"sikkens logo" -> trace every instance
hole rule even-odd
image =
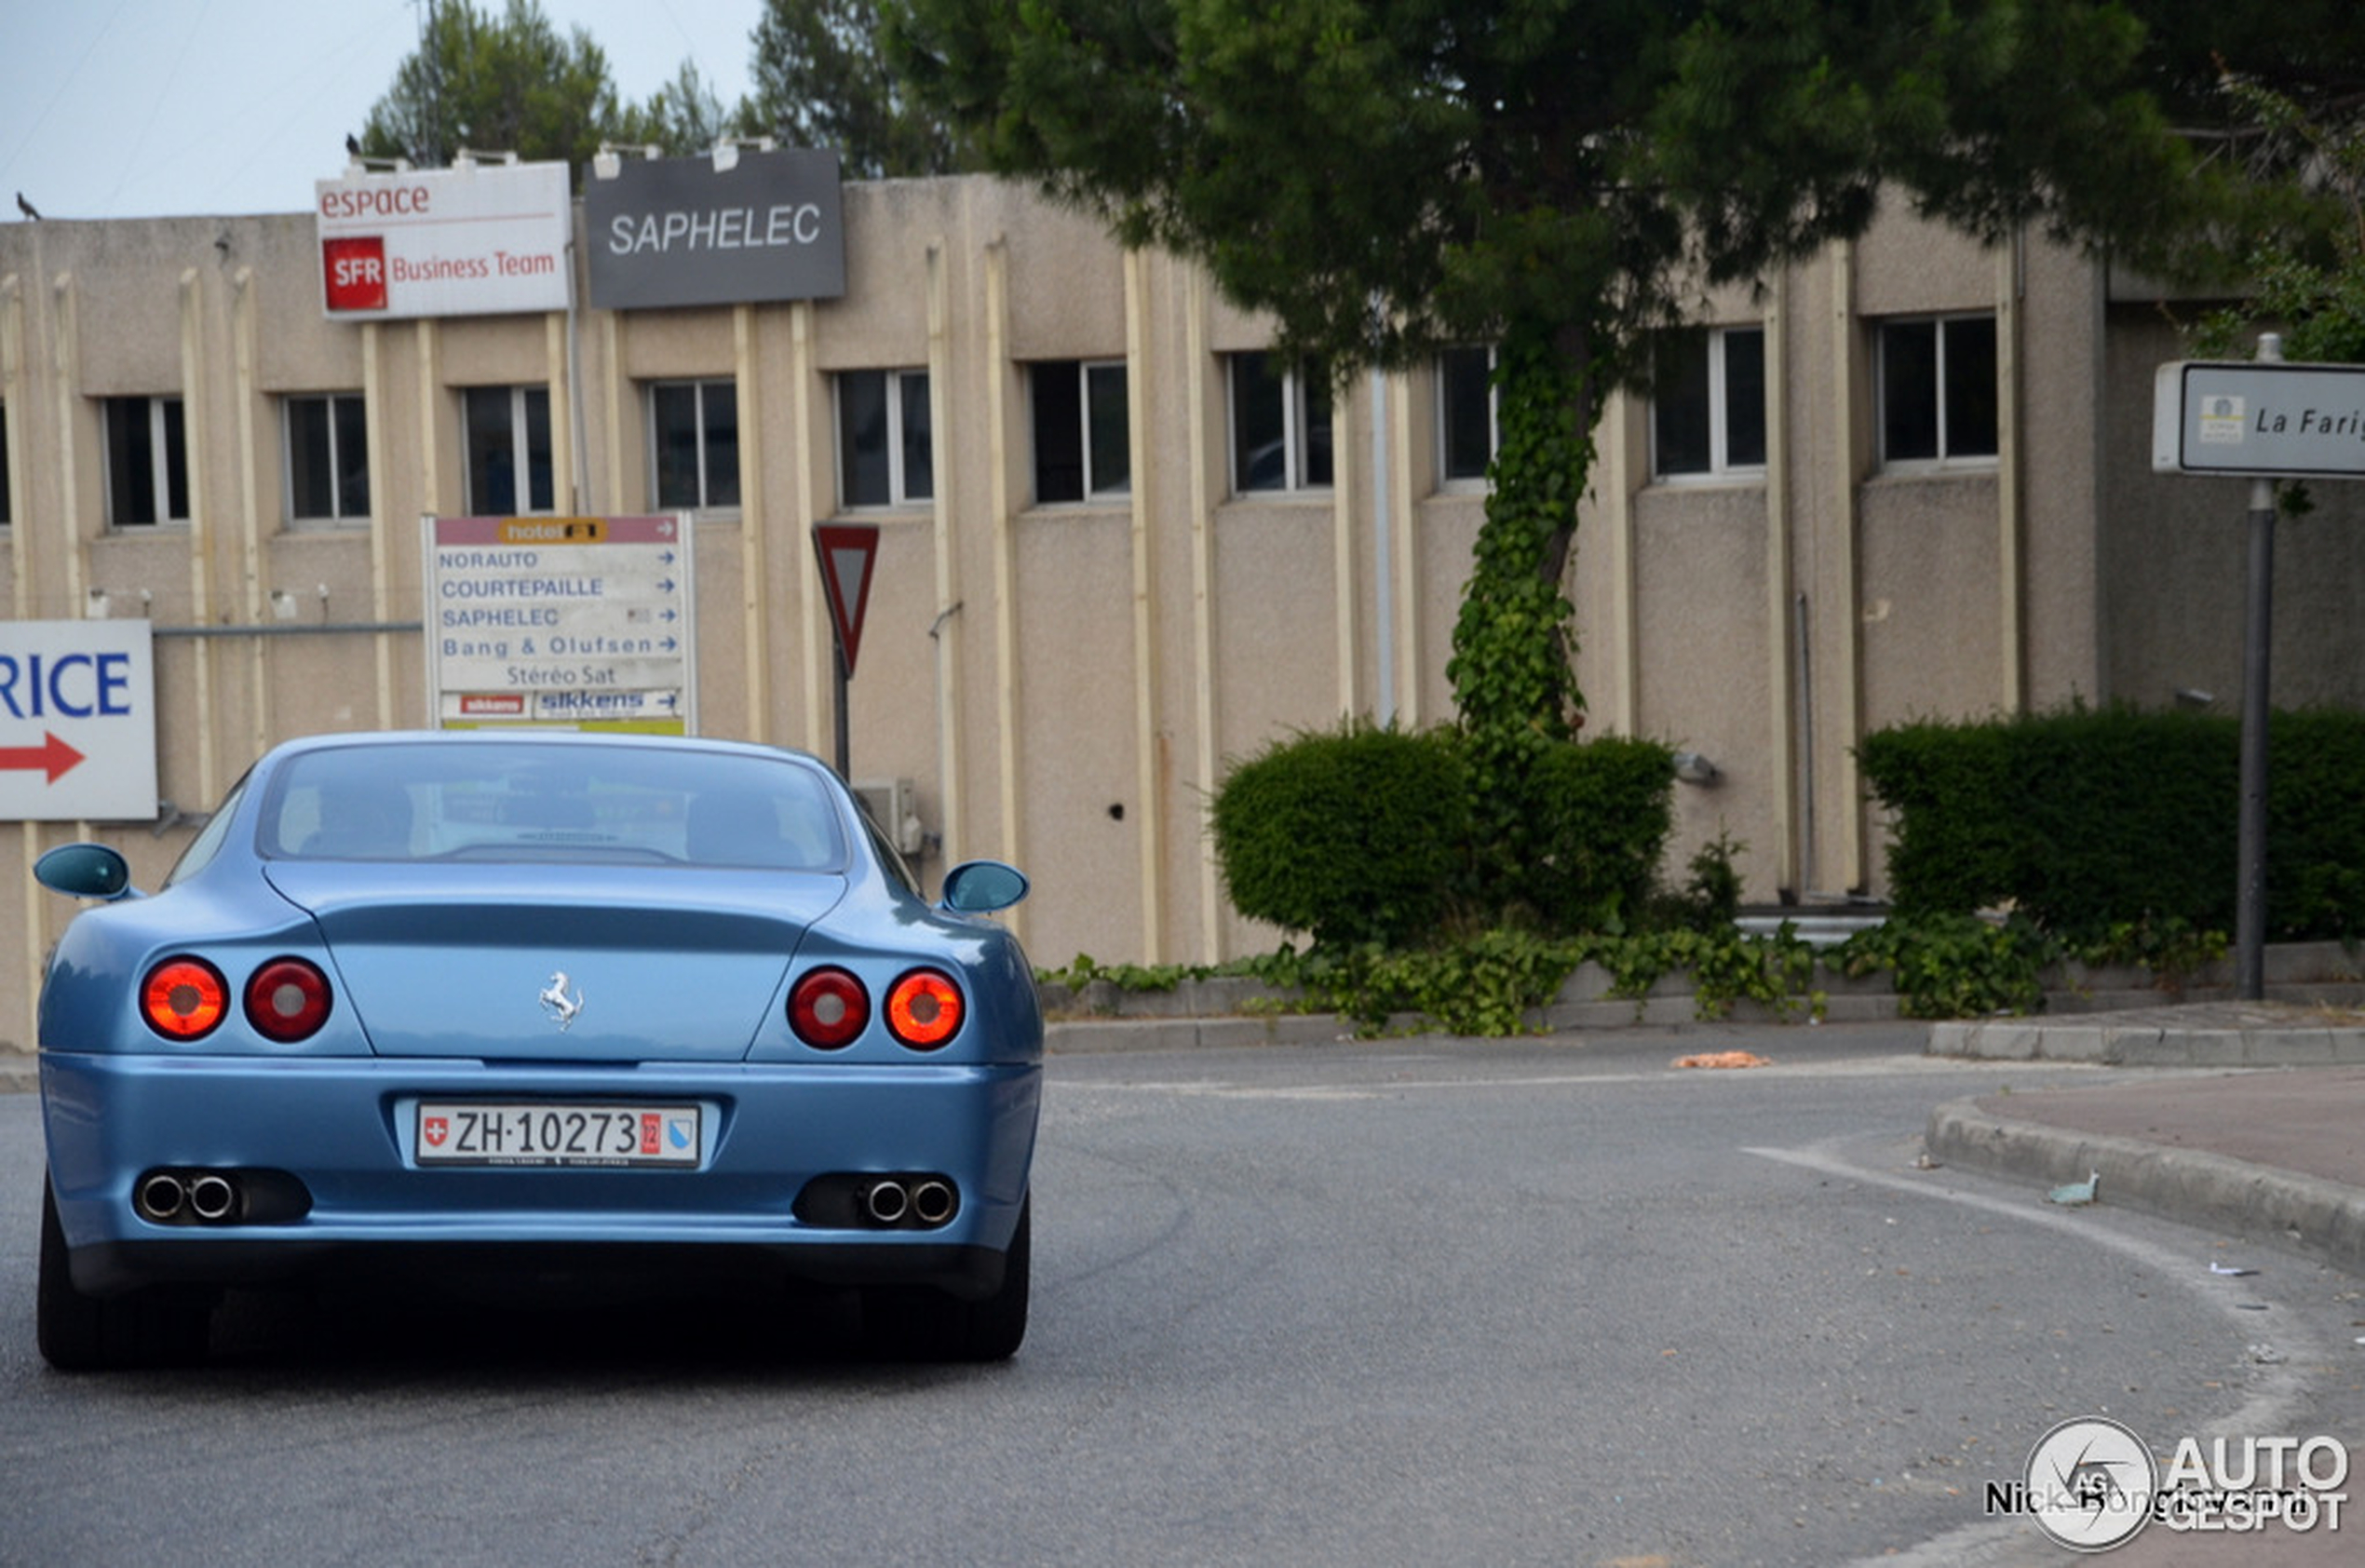
[[[2179,1534],[2253,1535],[2275,1529],[2299,1533],[2338,1530],[2345,1506],[2348,1456],[2344,1443],[2333,1438],[2182,1439],[2165,1466],[2129,1427],[2106,1418],[2064,1421],[2047,1431],[2033,1448],[2020,1482],[1987,1484],[1984,1510],[1990,1515],[2028,1515],[2055,1544],[2081,1552],[2101,1552],[2124,1544],[2154,1521]]]

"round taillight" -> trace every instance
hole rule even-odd
[[[886,1009],[889,1030],[903,1045],[917,1049],[933,1049],[943,1045],[959,1030],[966,1010],[962,994],[950,977],[933,969],[918,969],[900,977],[889,992]]]
[[[264,964],[251,976],[244,991],[244,1007],[249,1022],[264,1037],[282,1043],[297,1042],[318,1032],[331,1016],[331,994],[326,977],[318,966],[301,958],[284,957]]]
[[[202,959],[183,956],[166,960],[150,970],[142,989],[142,1011],[149,1024],[166,1038],[190,1042],[208,1034],[220,1023],[227,1009],[228,991],[220,971]]]
[[[838,1049],[853,1042],[868,1024],[872,1008],[868,994],[858,977],[843,968],[819,967],[804,975],[792,989],[787,1009],[792,1030],[804,1043],[823,1049]]]

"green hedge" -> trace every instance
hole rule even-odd
[[[1231,901],[1243,914],[1313,935],[1318,944],[1414,945],[1457,917],[1517,919],[1560,932],[1613,928],[1633,918],[1649,896],[1671,820],[1672,762],[1665,746],[1615,738],[1541,747],[1516,771],[1492,770],[1480,780],[1462,733],[1448,727],[1412,734],[1352,723],[1337,731],[1299,734],[1235,766],[1212,798],[1210,822],[1221,872]],[[1480,845],[1480,822],[1506,819],[1517,823],[1516,848]]]
[[[2240,732],[2237,720],[2115,708],[2067,711],[1981,724],[1913,723],[1868,736],[1859,755],[1872,795],[1898,814],[1888,857],[1892,900],[1901,916],[1959,912],[2009,902],[2047,929],[2083,941],[2134,921],[2183,921],[2203,929],[2231,930],[2236,917]],[[2275,715],[2270,727],[2268,934],[2282,940],[2365,935],[2365,714],[2307,710]]]
[[[1461,868],[1467,839],[1467,795],[1461,759],[1449,736],[1351,724],[1334,733],[1308,733],[1277,742],[1230,772],[1212,801],[1210,819],[1221,872],[1232,901],[1244,914],[1314,935],[1318,942],[1399,942],[1439,923]]]
[[[1569,933],[1623,930],[1634,923],[1651,896],[1672,822],[1673,764],[1669,749],[1655,742],[1605,737],[1587,742],[1555,746],[1541,753],[1526,783],[1532,857],[1515,872],[1508,896],[1491,901],[1531,906],[1548,930]]]

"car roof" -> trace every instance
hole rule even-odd
[[[264,761],[357,745],[428,744],[454,746],[494,744],[604,748],[622,746],[676,750],[690,754],[734,755],[791,761],[834,773],[816,756],[799,750],[735,739],[635,732],[588,732],[507,727],[472,730],[423,729],[330,732],[291,738],[272,747]]]

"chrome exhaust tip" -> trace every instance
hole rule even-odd
[[[910,1193],[912,1215],[921,1223],[932,1226],[942,1224],[952,1218],[958,1206],[957,1196],[952,1185],[945,1181],[930,1178],[914,1184]]]
[[[218,1173],[208,1172],[197,1176],[188,1186],[188,1201],[192,1213],[200,1221],[218,1222],[233,1216],[239,1205],[236,1186],[226,1177]]]
[[[883,1225],[892,1225],[903,1220],[911,1207],[910,1196],[899,1181],[883,1180],[872,1183],[864,1195],[864,1206],[867,1215],[873,1223]]]
[[[155,1223],[169,1223],[178,1218],[189,1194],[178,1174],[168,1171],[157,1171],[142,1180],[135,1196],[135,1208],[142,1217]]]

